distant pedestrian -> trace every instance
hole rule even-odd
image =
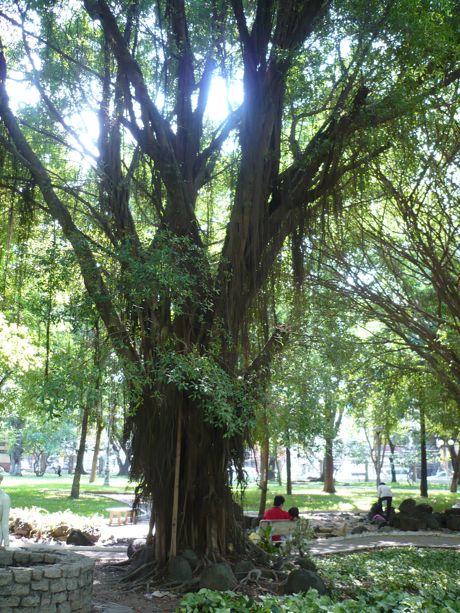
[[[60,477],[61,477],[61,467],[58,463],[56,470],[57,475]]]
[[[379,503],[383,512],[383,501],[386,505],[386,517],[387,521],[389,520],[392,506],[392,498],[393,496],[391,488],[384,483],[385,482],[380,482],[378,489]]]

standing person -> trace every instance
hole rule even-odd
[[[59,477],[61,477],[61,474],[62,470],[60,464],[58,464],[57,467],[56,472]]]
[[[10,498],[4,491],[0,489],[0,548],[5,547],[9,547],[9,522],[10,502]],[[0,485],[4,477],[0,475]]]
[[[379,503],[383,512],[383,502],[387,503],[386,504],[386,518],[388,522],[391,510],[392,502],[392,497],[393,497],[391,488],[384,483],[385,482],[380,482],[378,489]]]

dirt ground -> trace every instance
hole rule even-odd
[[[171,613],[175,611],[179,605],[181,598],[174,595],[168,596],[147,598],[144,591],[130,591],[126,590],[120,580],[122,573],[116,569],[113,561],[105,559],[96,560],[96,565],[94,574],[93,595],[93,609],[94,613],[113,613],[129,613],[120,608],[117,609],[114,605],[128,607],[132,612],[139,613],[166,612]]]

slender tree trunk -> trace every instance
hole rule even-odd
[[[97,474],[97,466],[100,449],[101,437],[103,429],[103,425],[102,420],[98,417],[97,421],[96,430],[96,434],[94,451],[92,461],[91,471],[89,481],[91,483],[95,482]]]
[[[448,447],[451,459],[453,470],[452,480],[450,486],[450,493],[457,493],[458,489],[458,484],[460,476],[460,451],[456,451],[455,444],[451,445],[448,445]]]
[[[421,462],[420,489],[420,495],[423,497],[428,497],[428,484],[427,477],[428,473],[427,468],[427,459],[426,436],[425,412],[421,406],[420,411],[420,440]]]
[[[389,445],[390,449],[390,452],[389,459],[391,471],[391,481],[392,483],[396,483],[396,473],[394,459],[395,446],[389,435],[388,440]]]
[[[288,495],[292,495],[292,483],[291,460],[291,451],[290,446],[286,447],[286,494]]]
[[[87,436],[89,413],[90,411],[88,406],[85,406],[83,412],[81,430],[79,449],[78,450],[74,476],[71,491],[71,499],[78,499],[80,491],[80,479],[83,472],[83,461]]]
[[[366,460],[364,464],[365,470],[365,477],[364,475],[365,482],[368,482],[369,480],[369,464],[367,460]]]
[[[323,491],[329,493],[335,493],[336,491],[334,483],[334,470],[333,447],[333,440],[329,438],[326,438],[325,448],[324,463],[324,482]]]
[[[260,486],[261,494],[260,492],[259,513],[259,517],[262,517],[265,511],[267,499],[268,485],[269,456],[269,440],[268,433],[265,429],[264,438],[261,445],[260,460]]]
[[[282,477],[281,472],[280,463],[278,455],[278,450],[279,449],[275,448],[274,454],[276,470],[278,484],[281,488],[282,484]]]

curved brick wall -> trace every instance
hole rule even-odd
[[[18,549],[0,550],[0,613],[70,613],[75,611],[81,613],[90,613],[91,607],[94,561],[81,555],[49,548]]]

